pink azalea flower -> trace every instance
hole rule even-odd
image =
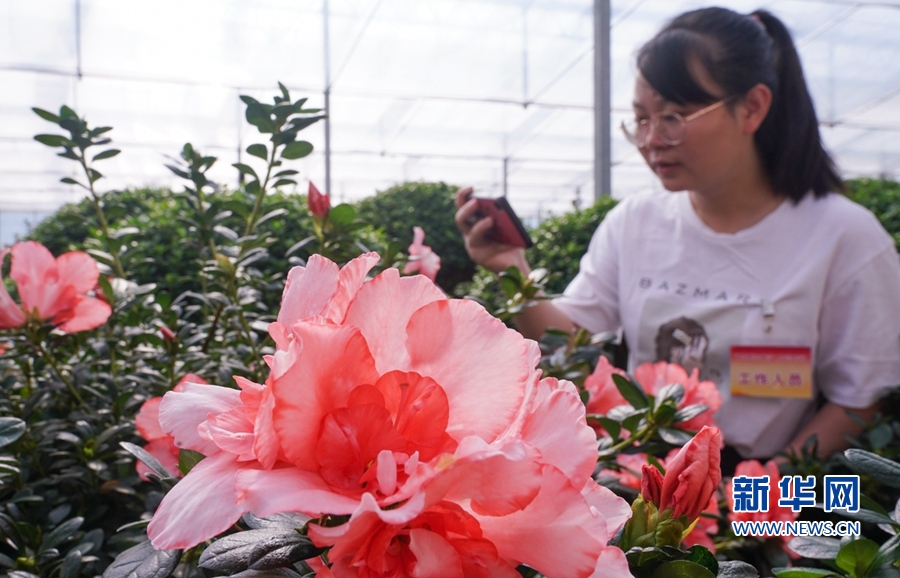
[[[722,478],[720,464],[720,448],[722,444],[722,434],[717,428],[705,426],[668,461],[666,472],[664,476],[654,466],[646,465],[642,467],[642,485],[641,494],[646,502],[654,504],[661,514],[671,509],[670,519],[684,516],[691,522],[699,517],[701,512],[707,507]]]
[[[322,194],[310,180],[309,184],[307,201],[310,213],[318,217],[325,217],[331,209],[329,193]]]
[[[440,257],[432,251],[431,247],[423,244],[425,233],[421,227],[416,226],[414,229],[414,239],[408,250],[410,258],[404,269],[404,274],[408,274],[419,272],[434,281],[440,268],[441,262]]]
[[[682,384],[684,391],[684,397],[678,405],[679,408],[697,404],[705,405],[709,408],[706,412],[687,421],[677,424],[682,428],[698,431],[705,426],[715,427],[715,423],[713,415],[721,406],[721,395],[718,391],[713,381],[699,381],[699,369],[694,369],[689,376],[681,366],[664,362],[658,362],[653,364],[642,364],[635,371],[635,378],[649,394],[656,395],[664,386],[674,383]]]
[[[155,458],[171,473],[176,477],[181,477],[182,475],[178,467],[180,449],[174,444],[174,438],[163,431],[159,423],[159,406],[163,397],[153,397],[144,402],[135,418],[135,423],[139,434],[148,442],[143,448]],[[188,383],[203,384],[209,384],[202,378],[191,372],[182,377],[172,391],[183,391]],[[136,469],[141,479],[148,481],[147,474],[152,471],[142,462],[138,460],[136,464]]]
[[[63,332],[72,333],[93,329],[106,322],[112,311],[108,304],[89,295],[98,282],[99,271],[95,260],[84,252],[68,252],[56,258],[41,244],[31,241],[18,243],[11,249],[0,250],[0,263],[10,251],[12,255],[10,276],[16,283],[22,307],[15,303],[0,280],[0,329],[9,329],[23,326],[29,317],[42,321],[49,320]]]
[[[778,500],[780,496],[778,483],[782,479],[777,464],[770,460],[764,465],[756,460],[747,460],[739,463],[735,470],[735,477],[744,476],[752,477],[769,476],[768,512],[734,512],[733,488],[731,482],[725,485],[726,500],[729,510],[728,517],[729,521],[779,521],[786,522],[795,521],[799,515],[799,512],[795,512],[789,507],[778,507]],[[787,541],[786,537],[777,536],[783,543]],[[785,547],[789,554],[795,555],[789,550]]]
[[[317,255],[289,274],[278,319],[268,328],[277,346],[265,385],[238,378],[239,390],[189,385],[182,391],[167,393],[160,407],[160,425],[181,446],[207,455],[163,500],[147,531],[156,548],[187,548],[225,531],[246,511],[261,517],[284,511],[351,516],[349,522],[333,528],[311,529],[318,544],[332,547],[335,576],[366,559],[372,563],[368,576],[386,576],[384,567],[415,567],[417,576],[433,575],[437,561],[459,560],[463,568],[483,563],[498,570],[524,562],[555,576],[591,576],[601,559],[625,561],[605,543],[630,514],[627,503],[590,480],[596,457],[596,438],[584,420],[584,408],[572,383],[540,378],[538,346],[506,327],[473,302],[449,299],[423,276],[402,277],[392,268],[365,284],[364,279],[378,257],[369,253],[341,268]],[[447,527],[465,529],[460,535],[429,525],[437,519]],[[388,554],[372,544],[395,544]],[[547,546],[566,542],[566,551]]]
[[[656,395],[666,385],[677,383],[684,387],[684,396],[677,405],[678,409],[697,404],[704,405],[710,408],[706,412],[689,420],[675,424],[682,428],[696,431],[705,426],[716,426],[713,415],[721,406],[721,395],[712,381],[698,381],[699,371],[695,368],[689,376],[679,365],[662,362],[641,364],[635,371],[635,379],[649,395]],[[606,358],[601,356],[594,372],[585,379],[584,386],[589,395],[586,411],[590,414],[606,414],[614,407],[629,403],[621,396],[611,376],[615,374],[626,376],[625,372],[612,366]],[[598,434],[603,431],[598,425]]]

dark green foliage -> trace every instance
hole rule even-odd
[[[110,226],[118,230],[133,228],[137,230],[132,236],[131,257],[128,261],[129,273],[137,283],[156,283],[158,292],[168,294],[172,300],[186,291],[197,289],[201,266],[202,246],[198,243],[197,226],[186,217],[193,212],[186,193],[176,193],[163,189],[139,189],[105,194],[101,197]],[[290,195],[276,192],[265,197],[261,211],[264,215],[281,208],[285,213],[259,223],[258,231],[273,240],[265,260],[255,262],[255,267],[277,277],[286,273],[291,266],[286,253],[292,245],[310,234],[312,227],[304,196]],[[85,199],[79,203],[67,205],[35,227],[29,237],[43,244],[55,254],[83,248],[88,240],[99,236],[92,201]],[[226,191],[208,195],[209,213],[216,214],[226,211],[232,213],[218,224],[230,230],[238,230],[253,206],[242,191]],[[276,291],[264,296],[268,305],[276,306],[280,299],[280,293]],[[309,255],[299,251],[297,256],[304,257]]]
[[[462,237],[454,222],[456,209],[454,199],[458,187],[444,183],[406,182],[377,193],[373,196],[362,200],[356,205],[361,219],[377,225],[389,239],[398,242],[403,251],[413,240],[413,226],[421,226],[426,234],[424,244],[429,246],[441,259],[441,268],[436,281],[447,293],[452,292],[458,283],[471,280],[476,267],[465,251]]]
[[[894,239],[896,247],[900,252],[900,183],[886,179],[859,178],[846,181],[848,197],[873,212],[883,226]]]
[[[561,293],[578,272],[580,260],[586,251],[593,234],[606,215],[617,203],[612,197],[604,196],[591,207],[547,219],[530,232],[536,245],[526,252],[533,269],[545,267],[551,274],[551,278],[547,285],[548,292]]]

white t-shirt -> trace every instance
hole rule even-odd
[[[745,457],[769,457],[782,450],[815,411],[815,400],[730,396],[729,356],[732,345],[791,346],[811,347],[813,358],[813,398],[820,392],[831,402],[854,409],[871,405],[889,388],[900,384],[900,263],[891,238],[870,212],[837,193],[816,200],[811,193],[796,205],[788,199],[756,225],[734,234],[715,233],[698,218],[686,192],[642,194],[622,201],[607,216],[594,235],[575,279],[555,303],[577,324],[595,333],[623,328],[631,353],[629,370],[642,363],[663,360],[701,369],[701,378],[716,381],[724,403],[715,417],[727,441]],[[762,313],[765,306],[773,316],[767,319]]]

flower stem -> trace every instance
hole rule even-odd
[[[64,374],[55,358],[44,346],[42,341],[36,340],[37,347],[40,354],[53,368],[59,377],[79,403],[83,405],[84,401],[71,380]]]

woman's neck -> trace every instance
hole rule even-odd
[[[715,186],[700,190],[689,190],[689,198],[698,217],[712,230],[721,233],[735,233],[754,226],[779,207],[785,198],[774,192],[768,179],[762,170],[749,170],[746,174],[740,175],[735,174],[725,182],[719,183]]]

